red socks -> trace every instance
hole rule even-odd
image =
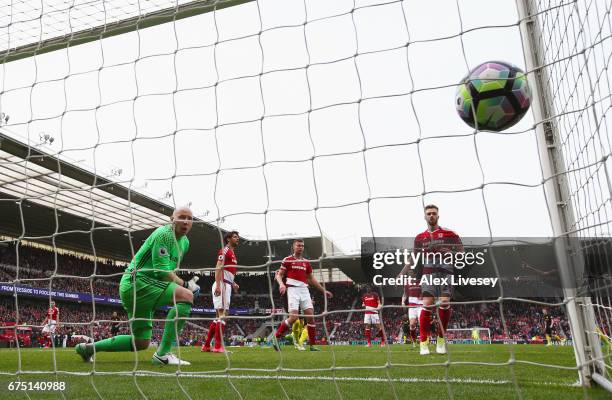
[[[307,328],[309,337],[309,343],[310,345],[314,345],[316,341],[316,328],[315,330],[316,325],[314,324],[309,324],[311,323],[307,324]],[[279,326],[275,334],[276,339],[280,338],[289,327],[289,324],[287,320],[284,320]]]
[[[444,337],[446,331],[450,320],[451,314],[451,310],[450,305],[448,308],[444,308],[440,307],[438,308],[440,323],[442,329],[441,330],[438,334],[439,337]]]
[[[207,337],[204,346],[206,347],[210,347],[213,336],[215,340],[215,349],[219,349],[223,348],[223,334],[225,322],[220,320],[214,320],[210,323]]]
[[[371,345],[371,332],[370,328],[366,328],[365,331],[365,336],[368,344]]]
[[[275,332],[275,336],[277,339],[280,338],[289,327],[288,321],[286,320],[284,320],[279,326],[276,333]]]
[[[225,324],[225,322],[223,321],[217,321],[216,327],[215,330],[215,348],[218,349],[223,348],[223,332]]]
[[[205,343],[205,347],[210,347],[211,342],[215,334],[217,320],[212,320],[209,326],[208,334]]]
[[[316,344],[316,326],[317,325],[308,323],[307,326],[308,333],[309,337],[309,343],[311,346]]]
[[[384,345],[385,343],[385,339],[384,334],[382,329],[379,329],[375,338],[380,338],[381,340],[381,345]]]
[[[412,342],[416,342],[417,338],[417,331],[416,326],[411,326],[410,329],[410,337]]]
[[[425,308],[424,307],[421,311],[419,318],[420,338],[420,342],[426,342],[429,338],[431,319],[431,311]]]
[[[419,319],[420,329],[420,341],[423,342],[427,341],[430,332],[431,318],[432,311],[425,308],[423,308],[420,315]],[[440,322],[440,330],[438,333],[438,337],[444,337],[446,331],[450,320],[451,314],[451,310],[450,306],[446,308],[438,307],[438,314]],[[411,334],[412,336],[412,329]]]

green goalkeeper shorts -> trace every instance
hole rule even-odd
[[[134,280],[131,275],[125,274],[122,278],[119,289],[120,298],[129,318],[138,318],[131,322],[132,333],[136,339],[151,339],[153,325],[152,320],[154,311],[159,307],[166,305],[172,305],[174,296],[175,287],[178,286],[175,282],[167,281],[163,281],[141,275]],[[134,292],[134,281],[137,289]]]

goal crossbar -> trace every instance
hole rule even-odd
[[[254,1],[255,0],[198,0],[173,7],[166,8],[145,14],[110,23],[105,23],[92,28],[86,29],[37,42],[8,49],[0,52],[0,64],[6,63],[29,57],[99,40],[166,23],[238,5]]]

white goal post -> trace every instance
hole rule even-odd
[[[531,0],[518,0],[517,4],[521,21],[520,26],[526,66],[531,73],[529,77],[534,96],[532,108],[535,116],[537,139],[544,181],[544,188],[555,240],[554,245],[561,279],[564,289],[564,299],[568,316],[580,381],[584,386],[590,386],[593,379],[609,390],[612,386],[607,377],[607,371],[600,344],[593,306],[584,288],[578,288],[576,283],[581,283],[586,275],[585,266],[582,252],[574,238],[591,234],[589,227],[580,228],[578,217],[582,220],[584,216],[575,214],[579,208],[575,202],[576,192],[572,193],[568,163],[565,159],[571,153],[559,131],[560,124],[557,120],[563,112],[554,103],[553,90],[547,64],[561,62],[545,52],[551,48],[544,46],[545,39],[542,27],[543,21],[538,9],[538,2]],[[589,15],[581,15],[577,6],[568,17],[580,20],[583,25]],[[593,114],[597,120],[593,84],[590,80],[590,86],[582,89],[592,94]],[[607,204],[598,205],[593,214],[610,207],[609,197]],[[591,178],[587,178],[581,187],[588,186]],[[585,57],[587,75],[590,61]],[[565,134],[572,135],[573,127]],[[579,168],[589,168],[579,163]],[[606,163],[607,155],[600,162]],[[609,176],[606,187],[610,188]],[[577,46],[580,39],[575,38]],[[550,30],[556,30],[554,24]],[[583,46],[587,45],[583,38]],[[579,191],[581,186],[573,190]],[[589,133],[595,135],[598,131]],[[588,140],[583,146],[588,146]]]
[[[451,343],[456,343],[460,344],[464,343],[481,344],[492,344],[491,332],[489,328],[479,327],[474,327],[472,328],[451,328],[447,329],[447,333],[449,336],[447,340]],[[474,339],[472,335],[475,330],[478,334],[478,339]]]

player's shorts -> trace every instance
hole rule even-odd
[[[313,305],[312,300],[310,296],[309,290],[307,286],[292,286],[287,288],[287,292],[288,304],[289,311],[300,310],[312,309]]]
[[[232,285],[222,280],[221,296],[215,296],[214,293],[217,286],[217,282],[214,282],[212,287],[213,305],[216,310],[220,309],[227,310],[229,309],[230,305],[232,290]]]
[[[435,297],[451,297],[453,292],[451,282],[452,275],[448,273],[444,272],[436,272],[428,274],[423,274],[421,287],[423,296],[428,295]],[[432,282],[437,279],[446,279],[449,281],[445,284],[433,285],[427,283]],[[424,278],[427,277],[427,280]]]
[[[409,297],[408,300],[408,305],[409,309],[408,313],[409,315],[409,319],[413,319],[414,318],[418,319],[420,315],[422,308],[422,304],[423,304],[422,300],[416,297]]]
[[[380,318],[378,313],[371,314],[367,313],[365,313],[364,316],[364,324],[379,324],[380,322]]]
[[[56,330],[57,326],[57,321],[53,320],[49,320],[47,324],[43,327],[42,332],[43,333],[54,334]]]
[[[137,320],[131,321],[131,329],[133,334],[136,339],[150,339],[152,335],[152,329],[153,325],[151,319],[156,308],[166,305],[174,305],[174,288],[178,286],[175,282],[159,280],[142,275],[134,279],[131,275],[127,274],[122,277],[119,289],[119,293],[123,306],[126,311],[129,319],[136,318]]]

